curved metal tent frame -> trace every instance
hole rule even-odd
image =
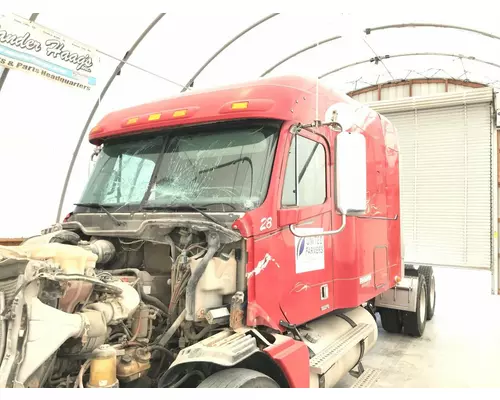
[[[190,87],[192,86],[195,80],[212,61],[227,48],[247,33],[263,23],[273,18],[280,13],[273,13],[256,22],[247,28],[242,31],[224,45],[207,60],[193,76],[186,84],[181,91],[181,93],[186,91]]]
[[[363,32],[368,35],[372,33],[372,32],[399,28],[399,29],[406,28],[417,28],[421,27],[453,29],[463,31],[474,33],[480,35],[494,39],[500,40],[500,37],[483,31],[455,25],[425,23],[408,23],[406,24],[397,24],[387,25],[364,29]],[[322,45],[341,38],[343,36],[336,36],[321,40],[314,44],[305,47],[285,57],[269,68],[260,76],[262,77],[273,71],[274,69],[297,56]]]
[[[381,57],[373,57],[369,59],[356,62],[348,64],[327,72],[318,76],[318,79],[322,79],[330,75],[345,69],[370,62],[377,62],[383,59],[387,59],[404,57],[417,56],[439,56],[466,59],[493,66],[500,69],[500,65],[489,61],[478,59],[472,56],[467,56],[459,54],[450,53],[428,52],[424,52],[422,53],[405,53],[392,55],[388,55]]]
[[[440,24],[426,23],[408,23],[404,24],[397,24],[387,25],[370,28],[367,28],[363,31],[368,35],[375,31],[379,31],[383,30],[399,28],[417,28],[421,27],[438,28],[443,28],[452,29],[474,33],[494,39],[500,40],[500,37],[487,32],[465,27],[460,26],[456,25]]]
[[[67,172],[61,195],[57,213],[56,223],[60,221],[63,204],[69,182],[77,156],[84,138],[95,114],[101,102],[115,78],[120,72],[123,66],[124,66],[135,50],[147,35],[163,17],[166,13],[161,13],[151,22],[136,40],[119,63],[103,88],[90,113],[78,140]]]
[[[342,36],[333,36],[335,37],[330,37],[305,47],[291,54],[283,59],[279,61],[268,69],[262,74],[261,73],[260,77],[264,77],[270,73],[279,66],[283,64],[287,61],[303,53],[318,47],[323,44],[329,43],[335,40],[342,38]]]

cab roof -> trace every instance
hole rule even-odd
[[[284,76],[263,79],[206,90],[187,92],[173,97],[112,112],[105,116],[90,132],[90,143],[99,144],[107,139],[118,136],[151,131],[167,127],[184,126],[222,121],[249,119],[266,119],[300,121],[312,122],[311,117],[311,110],[316,110],[316,93],[317,83],[315,79],[296,76]],[[355,102],[351,98],[344,94],[319,85],[318,90],[318,98],[323,99],[327,97],[330,104],[334,102]]]

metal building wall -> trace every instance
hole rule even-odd
[[[472,88],[480,88],[486,86],[482,84],[451,79],[415,79],[411,80],[393,83],[389,83],[377,85],[353,91],[349,95],[356,100],[365,103],[370,103],[376,101],[395,100],[409,97],[430,96],[435,94],[456,92],[460,92],[468,90]]]
[[[498,272],[499,247],[498,236],[500,225],[498,218],[500,187],[497,181],[500,171],[497,160],[498,148],[493,105],[466,105],[476,88],[485,93],[489,89],[478,89],[485,86],[468,82],[438,80],[403,82],[397,84],[376,86],[352,93],[353,98],[363,103],[367,103],[393,121],[398,129],[398,123],[404,132],[400,132],[401,152],[406,151],[408,157],[413,158],[417,142],[408,137],[401,138],[401,133],[420,137],[440,145],[440,159],[451,160],[450,163],[436,161],[435,167],[444,167],[448,164],[460,165],[464,179],[449,171],[441,171],[454,179],[458,179],[456,190],[460,185],[460,193],[456,193],[450,204],[458,206],[460,214],[474,215],[473,219],[464,217],[460,223],[443,224],[450,228],[448,235],[455,236],[461,244],[447,246],[450,252],[463,250],[462,258],[451,255],[436,258],[447,259],[457,266],[470,267],[489,267],[492,272],[492,293],[500,295],[500,283]],[[462,95],[456,102],[456,106],[452,107],[432,103],[432,97],[439,104],[440,94],[448,93],[445,97],[458,92],[465,92],[462,105]],[[415,239],[415,230],[419,231],[420,239],[432,221],[422,220],[420,230],[409,221],[403,228],[405,236],[411,235]],[[412,108],[411,103],[418,102],[423,97],[429,96],[430,105],[423,106],[429,111],[410,111],[404,104]],[[430,175],[422,169],[430,166],[423,165],[408,174],[406,181],[418,175]],[[432,245],[426,245],[424,239],[420,245],[423,252],[411,255],[416,258],[425,256],[425,248],[431,249]],[[407,188],[406,198],[410,195],[422,196],[427,189],[421,187],[420,194]],[[491,241],[488,241],[485,218],[491,222]],[[422,214],[425,208],[426,199],[418,199],[421,203],[418,211]],[[472,180],[474,187],[463,187],[463,179]],[[487,179],[491,188],[491,196],[487,193],[488,183],[476,183]],[[443,209],[447,203],[443,201],[432,210]],[[485,207],[483,197],[489,197],[490,207]],[[481,257],[482,252],[488,253],[495,258]],[[468,147],[459,144],[465,140],[469,141]],[[434,129],[429,128],[433,123],[441,126]],[[481,134],[475,139],[471,137],[475,132]],[[428,256],[432,258],[438,255],[429,252]],[[472,203],[467,206],[460,204],[468,201]],[[412,129],[421,130],[417,136]],[[488,132],[493,133],[489,142]],[[450,195],[454,192],[451,184]],[[414,218],[418,210],[413,210]],[[406,208],[410,207],[407,199]],[[430,262],[416,259],[414,261]],[[457,156],[456,151],[463,153]],[[408,141],[413,143],[410,147]],[[428,194],[433,195],[432,190]]]

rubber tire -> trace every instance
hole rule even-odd
[[[421,337],[424,333],[426,325],[427,319],[427,299],[426,288],[427,288],[425,279],[421,276],[418,280],[417,296],[416,303],[416,312],[404,312],[403,317],[403,324],[404,334],[416,337]],[[425,294],[423,298],[426,304],[425,313],[422,319],[420,309],[420,305],[422,297],[421,294],[423,290]]]
[[[427,320],[432,320],[435,310],[436,298],[435,281],[435,277],[433,273],[433,268],[429,266],[420,266],[418,270],[421,275],[425,278],[427,287],[427,293],[426,291],[427,299]],[[432,299],[430,298],[431,294],[431,285],[434,284],[434,298]]]
[[[224,370],[215,373],[200,383],[199,388],[280,388],[277,382],[265,374],[253,370],[240,368],[232,368]]]
[[[399,310],[384,308],[380,308],[379,311],[380,316],[383,329],[388,333],[399,334],[403,331],[403,324],[401,311]]]

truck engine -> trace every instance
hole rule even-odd
[[[211,222],[171,227],[154,237],[104,237],[88,236],[77,230],[57,230],[28,240],[18,247],[0,247],[0,387],[80,387],[176,387],[176,382],[163,382],[161,377],[182,349],[229,327],[231,317],[233,325],[242,323],[243,313],[241,308],[244,286],[244,267],[242,255],[241,237],[233,231],[222,227],[210,228]]]

